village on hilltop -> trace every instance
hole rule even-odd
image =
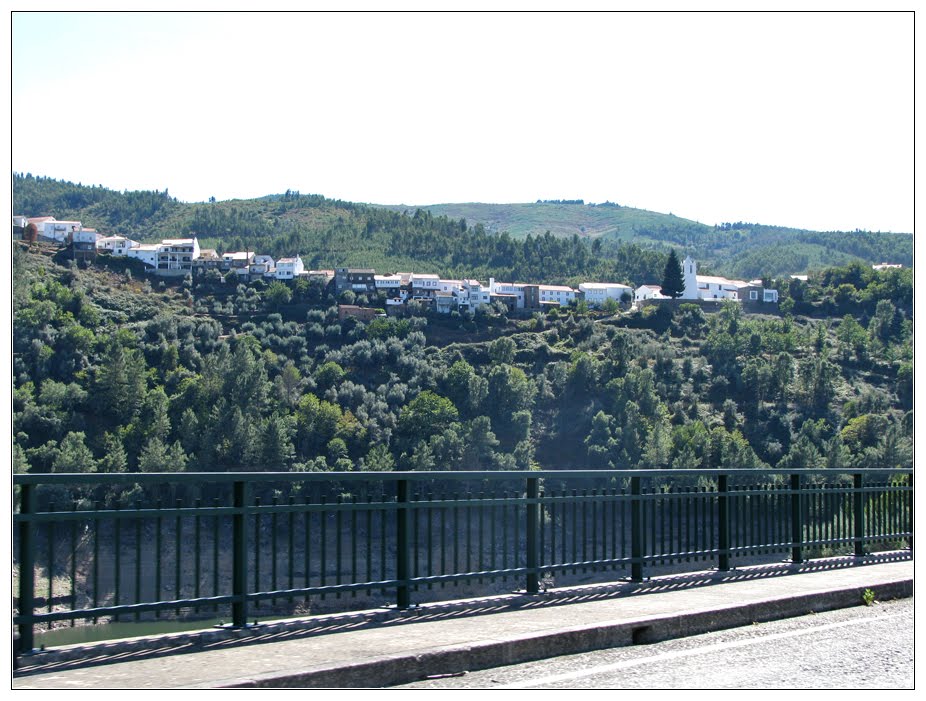
[[[160,243],[146,244],[119,235],[107,236],[76,221],[59,221],[50,216],[32,218],[13,216],[13,236],[28,241],[49,243],[68,248],[75,259],[91,259],[100,254],[139,260],[149,272],[161,276],[192,276],[216,270],[226,274],[233,273],[243,282],[259,279],[286,281],[301,278],[317,279],[324,284],[333,284],[336,296],[348,290],[358,294],[381,294],[385,297],[386,311],[391,314],[401,313],[409,302],[417,302],[439,313],[472,310],[498,302],[511,310],[535,311],[564,306],[582,300],[591,308],[617,305],[638,307],[671,298],[663,294],[660,285],[644,284],[635,289],[629,285],[607,282],[583,282],[576,288],[558,285],[503,282],[490,278],[487,285],[473,279],[443,279],[438,274],[405,272],[378,274],[374,269],[342,267],[331,270],[307,270],[299,254],[274,260],[271,256],[251,251],[218,252],[213,249],[201,248],[197,238],[164,239]],[[679,300],[707,302],[734,301],[778,305],[778,291],[764,286],[760,279],[748,282],[698,274],[696,262],[689,256],[683,262],[684,291]],[[356,316],[374,316],[379,310],[357,310]]]

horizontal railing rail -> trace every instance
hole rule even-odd
[[[648,470],[489,472],[60,474],[14,474],[14,576],[19,577],[13,613],[21,652],[35,648],[36,632],[81,621],[116,622],[165,617],[221,618],[240,628],[256,617],[384,605],[385,596],[400,609],[422,601],[452,598],[461,593],[482,594],[518,589],[533,594],[550,585],[625,579],[640,581],[646,574],[702,568],[709,561],[722,571],[741,563],[787,557],[794,561],[842,552],[859,556],[874,548],[912,550],[913,470],[867,470],[837,472],[822,470]]]

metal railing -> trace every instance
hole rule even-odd
[[[14,614],[21,652],[34,649],[36,631],[77,622],[137,621],[165,617],[224,617],[238,628],[254,617],[380,606],[387,600],[399,608],[426,601],[520,589],[533,594],[550,585],[625,579],[640,581],[647,574],[703,569],[708,561],[720,569],[785,557],[800,562],[810,557],[912,547],[913,470],[805,471],[646,470],[618,471],[319,473],[233,473],[82,475],[14,475],[14,577],[19,578]]]

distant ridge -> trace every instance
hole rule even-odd
[[[822,232],[738,222],[713,227],[681,217],[606,202],[598,204],[561,201],[503,204],[481,203],[449,203],[420,206],[353,203],[294,191],[241,200],[182,203],[164,192],[118,192],[106,188],[14,173],[13,192],[14,214],[79,220],[106,233],[119,233],[148,241],[175,236],[198,235],[202,245],[226,250],[259,249],[273,255],[304,254],[312,267],[348,264],[387,270],[428,267],[449,275],[536,277],[566,281],[574,277],[606,276],[613,281],[653,282],[669,248],[681,249],[698,260],[701,270],[741,279],[797,274],[859,260],[866,264],[895,263],[913,266],[912,235],[863,232]],[[589,247],[585,253],[548,242],[536,243],[548,233],[554,240],[583,242]],[[486,236],[502,238],[500,242],[484,242]],[[521,243],[520,248],[510,246],[504,239]]]

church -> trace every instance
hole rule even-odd
[[[757,301],[773,303],[778,303],[778,290],[764,288],[761,279],[748,282],[737,280],[730,280],[722,277],[698,275],[696,262],[688,255],[683,262],[683,277],[685,288],[681,299],[688,300],[710,300]]]

